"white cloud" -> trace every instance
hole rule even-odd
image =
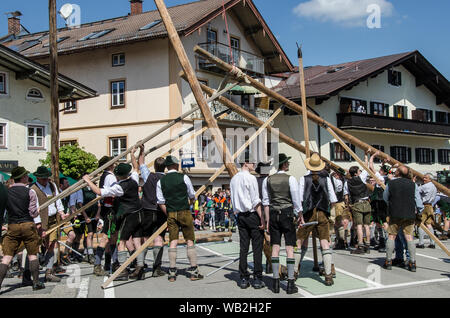
[[[374,4],[378,5],[381,10],[381,16],[382,18],[390,16],[393,14],[394,8],[393,4],[388,0],[309,0],[309,1],[301,3],[293,9],[294,13],[300,17],[306,17],[322,21],[329,21],[346,26],[366,26],[366,21],[370,14],[367,11],[368,6]]]

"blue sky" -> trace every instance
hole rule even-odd
[[[450,79],[450,26],[449,22],[450,1],[446,0],[420,1],[413,0],[253,0],[293,63],[297,66],[296,42],[303,43],[304,65],[327,65],[415,50],[419,50],[443,75]],[[33,33],[48,29],[48,0],[32,0],[8,1],[2,0],[0,4],[0,13],[19,10],[23,13],[22,24]],[[129,11],[129,0],[57,0],[58,9],[65,3],[74,3],[80,5],[82,10],[82,23],[126,15]],[[381,9],[381,28],[369,29],[365,23],[369,15],[365,10],[369,4],[377,4]],[[0,14],[0,33],[4,35],[7,31],[6,15]],[[154,1],[144,0],[144,11],[155,9]],[[189,0],[165,0],[168,6],[189,2]],[[59,17],[59,25],[63,27],[63,20]]]

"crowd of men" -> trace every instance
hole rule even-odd
[[[304,162],[309,172],[298,180],[288,174],[291,158],[280,153],[277,173],[269,175],[271,164],[246,161],[241,163],[241,171],[231,179],[230,189],[217,191],[214,195],[204,192],[197,198],[190,177],[180,172],[180,165],[176,157],[158,158],[153,162],[155,172],[151,172],[145,162],[143,145],[137,159],[133,148],[130,164],[110,165],[102,174],[98,185],[87,175],[82,178],[88,186],[52,203],[43,210],[39,207],[70,187],[66,178],[60,179],[60,188],[50,181],[51,173],[46,167],[40,167],[34,173],[37,182],[30,182],[26,168],[18,167],[13,170],[10,184],[6,187],[0,183],[0,214],[6,231],[2,243],[3,257],[0,266],[0,287],[8,272],[8,268],[14,259],[21,261],[23,251],[27,252],[27,260],[20,274],[24,286],[32,286],[35,291],[46,287],[39,279],[40,268],[45,270],[44,282],[59,282],[65,270],[55,260],[55,248],[65,247],[59,259],[63,265],[84,261],[93,265],[93,275],[103,276],[115,271],[160,228],[167,222],[167,228],[153,240],[153,262],[152,277],[168,276],[169,283],[177,280],[177,249],[180,229],[187,246],[187,257],[191,266],[185,271],[192,282],[203,278],[198,266],[195,242],[195,229],[203,229],[208,226],[215,231],[235,230],[238,226],[240,242],[239,287],[245,289],[251,285],[247,261],[251,242],[254,262],[252,286],[257,290],[266,286],[263,281],[262,250],[268,248],[266,274],[273,274],[272,292],[280,293],[280,281],[284,275],[280,271],[280,253],[283,235],[287,257],[287,295],[299,292],[295,282],[299,275],[302,262],[308,250],[308,240],[312,232],[319,239],[322,256],[321,272],[326,286],[333,286],[336,275],[332,250],[347,249],[353,254],[370,253],[371,247],[386,254],[385,269],[390,270],[394,266],[404,266],[412,272],[416,271],[415,249],[424,247],[424,231],[419,227],[419,245],[413,243],[415,226],[423,222],[432,231],[436,229],[441,232],[440,240],[447,239],[450,221],[450,199],[437,191],[430,174],[426,175],[420,188],[407,166],[389,167],[384,164],[376,171],[374,161],[380,153],[366,153],[366,164],[376,176],[376,180],[357,166],[350,168],[348,172],[341,170],[332,172],[316,152]],[[114,280],[125,281],[131,279],[141,280],[145,278],[147,249]],[[166,231],[169,235],[168,257],[170,266],[167,273],[162,269],[162,262]],[[87,209],[80,209],[98,197],[102,199]],[[103,166],[113,158],[103,156],[98,165]],[[93,236],[99,234],[99,244],[94,251]],[[64,232],[67,238],[63,243],[58,231]],[[434,248],[434,243],[430,240],[429,248]],[[79,250],[82,241],[85,252]],[[330,238],[334,232],[335,242]]]

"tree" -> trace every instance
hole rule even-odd
[[[59,153],[59,159],[60,169],[61,173],[78,181],[84,174],[88,174],[94,171],[98,168],[98,161],[96,157],[91,153],[86,152],[77,145],[66,145],[60,148]],[[47,158],[44,160],[40,160],[42,165],[50,167],[51,159],[51,153],[47,153]]]

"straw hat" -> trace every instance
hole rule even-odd
[[[326,164],[322,161],[320,157],[317,153],[313,153],[309,159],[306,159],[304,163],[308,170],[315,172],[318,172],[324,169]]]

